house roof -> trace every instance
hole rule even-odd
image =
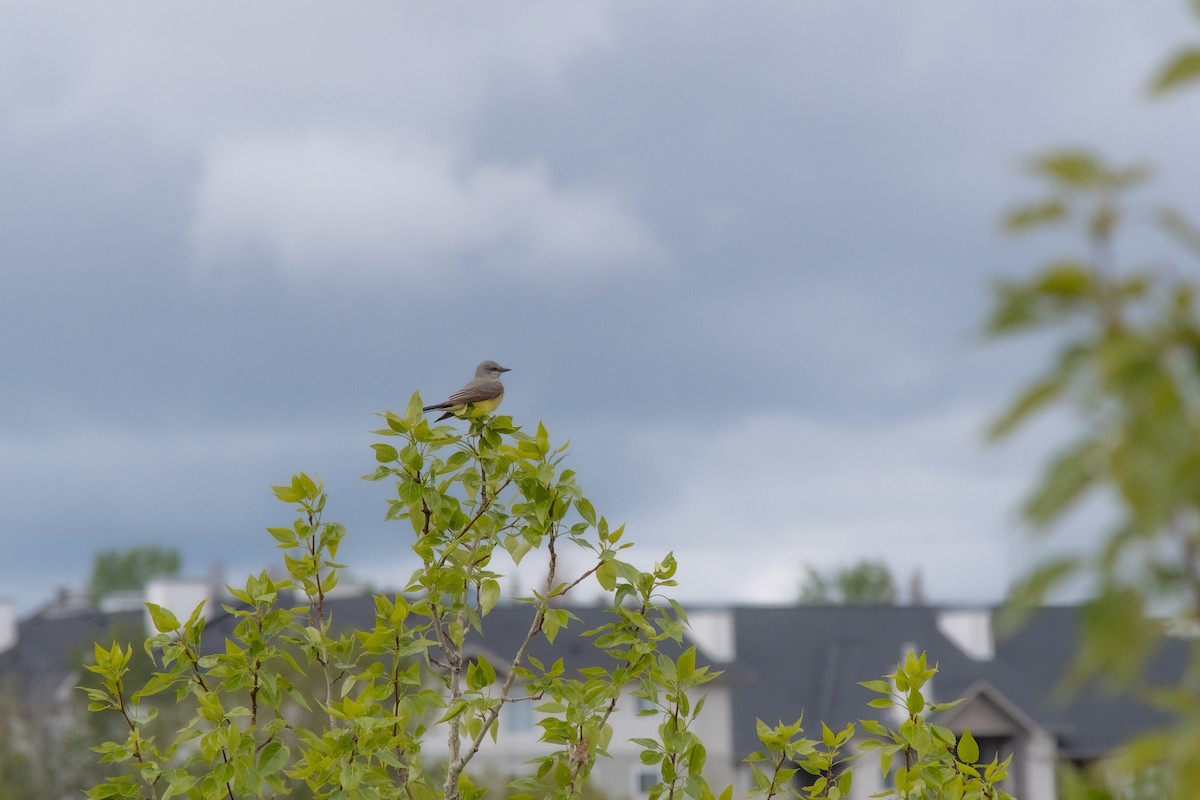
[[[1078,638],[1080,609],[1069,607],[1040,609],[1017,632],[996,642],[993,659],[974,660],[938,627],[938,608],[878,606],[793,606],[726,608],[733,622],[735,660],[714,665],[725,672],[720,682],[731,690],[735,750],[739,758],[758,749],[754,720],[791,722],[803,712],[810,732],[824,722],[836,728],[874,713],[867,704],[875,695],[857,683],[890,674],[908,647],[927,652],[940,671],[931,684],[935,702],[981,694],[1012,712],[1008,715],[1029,729],[1027,719],[1057,738],[1060,752],[1069,757],[1089,757],[1105,752],[1134,735],[1164,722],[1165,716],[1126,694],[1093,683],[1070,695],[1058,690],[1073,660]],[[6,682],[19,681],[22,691],[39,702],[50,702],[68,679],[73,680],[93,641],[107,642],[118,630],[120,639],[137,641],[143,636],[144,612],[83,611],[60,616],[36,616],[20,621],[18,643],[0,654],[0,674]],[[561,656],[569,673],[588,666],[612,666],[613,660],[578,635],[612,621],[612,612],[598,607],[569,607],[576,617],[552,645],[539,636],[528,652],[547,665]],[[527,604],[499,605],[487,616],[486,637],[474,641],[500,671],[528,629],[534,611]],[[326,602],[335,629],[372,627],[376,610],[371,596],[331,598]],[[1148,668],[1149,682],[1163,686],[1177,682],[1187,661],[1187,641],[1169,638]],[[221,651],[236,619],[218,609],[205,628],[204,650]],[[675,657],[685,644],[668,643],[667,653]]]
[[[81,664],[90,661],[94,643],[106,644],[114,637],[123,643],[131,643],[136,648],[146,635],[143,610],[112,612],[74,608],[69,613],[32,615],[19,622],[17,643],[0,654],[0,687],[18,691],[34,705],[49,708],[62,688],[78,681]],[[593,647],[581,634],[611,622],[615,615],[599,607],[573,607],[565,609],[579,619],[570,621],[551,644],[543,637],[536,637],[527,652],[548,666],[561,657],[569,674],[574,670],[595,666],[613,667],[614,659]],[[495,606],[485,622],[486,637],[468,635],[468,652],[484,654],[500,672],[504,670],[529,628],[535,611],[527,603]],[[371,595],[327,598],[326,604],[335,632],[349,628],[368,629],[374,626],[375,606]],[[222,609],[220,603],[209,603],[210,613],[202,640],[203,652],[221,652],[236,623],[237,618]],[[662,650],[676,657],[686,644],[667,642]]]
[[[49,703],[67,680],[77,675],[81,662],[90,657],[94,643],[106,644],[114,635],[122,640],[133,638],[136,642],[143,629],[144,611],[109,613],[92,610],[83,610],[60,616],[36,615],[20,621],[18,639],[14,645],[0,654],[0,675],[34,703]]]
[[[733,691],[735,749],[743,755],[758,749],[754,720],[792,722],[803,712],[810,731],[822,721],[835,728],[874,714],[867,704],[876,695],[857,683],[890,674],[906,650],[924,651],[939,670],[931,685],[934,701],[943,702],[966,696],[982,682],[1058,739],[1060,751],[1071,757],[1102,753],[1165,720],[1165,716],[1131,697],[1091,683],[1072,696],[1057,691],[1074,657],[1080,609],[1069,607],[1040,609],[1014,635],[997,641],[992,660],[974,660],[940,630],[936,621],[942,609],[927,607],[861,606],[800,606],[783,608],[734,608],[737,659],[729,681]],[[1149,678],[1156,683],[1169,683],[1181,676],[1186,659],[1186,643],[1171,639],[1150,666]]]

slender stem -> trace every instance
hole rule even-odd
[[[1101,327],[1106,334],[1116,333],[1121,328],[1120,301],[1119,287],[1112,284],[1116,280],[1114,247],[1111,232],[1106,230],[1100,231],[1089,231],[1089,242],[1092,252],[1092,259],[1097,278],[1098,299]],[[1110,202],[1105,198],[1104,204]]]
[[[448,684],[451,704],[462,698],[463,641],[454,641],[452,637],[447,637],[436,604],[431,603],[431,610],[435,615],[435,627],[439,644],[449,667]],[[448,755],[446,774],[443,789],[444,800],[459,800],[458,782],[469,758],[464,759],[461,753],[462,737],[460,713],[449,720],[447,737]],[[439,568],[444,567],[450,556],[491,506],[487,490],[487,470],[477,446],[472,446],[470,452],[474,455],[479,469],[480,481],[479,507],[460,533],[449,542],[437,564]],[[475,536],[467,560],[468,573],[463,579],[462,596],[453,620],[459,631],[465,631],[467,622],[467,597],[471,584],[470,571],[475,568],[471,557],[480,544],[480,536]],[[475,750],[471,750],[468,755],[473,756]]]
[[[141,748],[141,738],[136,723],[130,714],[124,697],[123,682],[118,678],[115,684],[115,696],[117,700],[116,708],[122,716],[132,735],[133,743],[133,756],[136,762],[140,764],[147,763]],[[147,787],[153,800],[157,800],[156,785],[159,779],[157,776],[153,782],[147,782]]]
[[[586,571],[575,580],[568,584],[560,591],[555,596],[563,596],[597,571],[603,562],[598,562],[598,563]]]
[[[501,709],[507,702],[513,702],[509,697],[517,676],[517,669],[522,663],[532,641],[542,629],[547,607],[544,603],[539,608],[516,654],[511,661],[506,678],[501,687],[500,702],[487,711],[484,717],[484,723],[478,735],[474,738],[468,751],[461,759],[464,768],[475,755],[498,718]]]
[[[496,723],[502,708],[507,702],[512,702],[509,698],[517,676],[517,671],[524,661],[526,653],[532,642],[542,630],[556,576],[557,562],[555,543],[559,534],[558,525],[551,527],[548,540],[549,559],[542,600],[522,641],[510,662],[506,677],[500,689],[499,702],[485,712],[480,730],[472,740],[467,752],[460,758],[461,768],[465,768],[479,750],[482,743]],[[505,487],[510,481],[505,481]]]
[[[307,548],[313,563],[315,591],[309,598],[310,602],[309,616],[314,628],[320,633],[321,645],[315,658],[322,667],[326,690],[326,708],[331,708],[334,697],[334,682],[325,637],[324,590],[322,585],[321,570],[322,566],[318,557],[318,535],[314,532],[308,537]],[[308,517],[309,528],[315,530],[321,522],[310,510]],[[339,720],[331,712],[327,714],[331,727],[339,727]]]
[[[674,800],[677,787],[680,778],[678,772],[678,767],[680,754],[673,751],[670,755],[670,761],[672,765],[674,777],[671,782],[669,789],[668,796],[669,800]],[[676,736],[680,733],[679,720],[679,704],[678,699],[673,704],[671,709],[672,735]],[[683,691],[681,686],[680,691]]]
[[[778,783],[778,775],[784,764],[784,758],[781,753],[773,763],[773,770],[771,784],[765,799],[770,800],[777,795],[779,790]]]
[[[447,549],[438,562],[439,567],[444,566],[455,548],[464,541],[471,532],[478,521],[491,507],[491,503],[482,500],[480,506],[464,526],[462,530],[449,542]],[[501,491],[511,484],[511,478],[506,480],[498,487],[497,492]]]
[[[193,674],[198,686],[206,693],[211,693],[199,665],[198,654],[184,641],[183,651],[191,667]],[[227,749],[223,745],[220,751],[224,764],[230,763],[229,755]],[[229,800],[234,800],[231,784],[227,781],[225,786]],[[227,716],[224,721],[228,722]]]
[[[258,703],[258,697],[260,689],[260,676],[261,662],[256,656],[251,662],[252,684],[250,695],[250,707],[251,713],[250,722],[251,728],[257,724]],[[262,606],[256,604],[256,611],[255,622],[259,639],[263,640],[263,621]]]
[[[568,791],[574,793],[577,789],[577,784],[582,768],[588,760],[573,759],[570,781],[568,785]],[[616,691],[604,712],[601,716],[599,728],[602,730],[616,708],[622,687],[614,687]],[[648,601],[644,600],[639,609],[639,615],[645,615],[648,609]],[[631,667],[635,665],[635,658],[631,655],[626,658],[625,667]]]

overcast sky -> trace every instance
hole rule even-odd
[[[1005,207],[1037,191],[1018,169],[1024,156],[1065,144],[1087,143],[1121,161],[1149,158],[1160,166],[1159,193],[1184,195],[1200,183],[1195,100],[1146,101],[1145,80],[1177,43],[1200,37],[1182,2],[1110,0],[711,2],[316,3],[312,2],[0,2],[0,545],[0,590],[28,612],[62,586],[83,584],[96,550],[154,543],[178,547],[192,575],[220,562],[232,582],[278,558],[263,528],[291,520],[267,488],[301,469],[323,477],[332,495],[328,514],[351,528],[341,556],[362,578],[397,586],[412,568],[407,527],[383,522],[388,486],[366,483],[376,411],[403,408],[414,389],[432,402],[458,388],[487,357],[509,367],[504,413],[573,443],[570,464],[600,511],[626,524],[643,563],[675,550],[685,601],[791,602],[805,562],[821,568],[884,556],[904,583],[919,565],[933,602],[993,602],[1033,556],[1014,511],[1055,433],[1051,425],[997,449],[982,444],[983,426],[1046,356],[1045,343],[986,345],[979,336],[992,278],[1023,273],[1058,251],[1005,239],[996,224]]]

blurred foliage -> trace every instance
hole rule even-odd
[[[864,559],[852,565],[821,571],[805,564],[805,577],[800,588],[798,603],[802,605],[837,604],[856,605],[892,605],[897,602],[898,592],[892,574],[884,561]]]
[[[1190,85],[1200,79],[1200,45],[1192,45],[1179,50],[1159,69],[1151,84],[1150,90],[1155,96]],[[1200,0],[1191,0],[1190,4],[1196,15],[1200,18]]]
[[[155,578],[174,576],[179,573],[181,564],[179,552],[173,548],[166,548],[156,545],[151,545],[118,550],[101,551],[94,556],[92,571],[89,583],[89,595],[93,605],[97,605],[105,596],[113,592],[142,590],[147,582]]]
[[[1034,530],[1050,530],[1090,496],[1106,496],[1117,509],[1114,524],[1080,552],[1045,561],[1012,590],[1013,620],[1069,581],[1089,590],[1071,685],[1098,678],[1172,714],[1173,725],[1140,738],[1090,770],[1066,772],[1062,786],[1066,798],[1195,798],[1200,781],[1200,469],[1200,320],[1197,315],[1195,275],[1172,264],[1128,265],[1116,256],[1115,239],[1127,226],[1149,220],[1172,243],[1173,251],[1192,261],[1200,254],[1200,231],[1188,215],[1173,208],[1141,209],[1132,193],[1151,176],[1146,165],[1113,165],[1091,151],[1075,149],[1048,153],[1029,162],[1030,172],[1045,193],[1007,214],[1008,230],[1022,234],[1048,228],[1074,230],[1081,244],[1077,253],[1054,259],[1030,277],[998,284],[988,331],[997,337],[1044,329],[1058,333],[1060,345],[1048,368],[1016,398],[990,428],[992,437],[1005,437],[1048,408],[1066,408],[1075,421],[1073,440],[1053,458],[1022,510]],[[1151,686],[1146,669],[1168,636],[1182,636],[1193,648],[1189,671],[1175,686]],[[1152,95],[1179,89],[1200,79],[1200,49],[1187,48],[1169,59],[1150,84]]]

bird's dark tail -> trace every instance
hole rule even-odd
[[[428,412],[433,410],[446,409],[451,408],[454,404],[447,402],[431,405],[423,407],[423,412]],[[435,420],[435,421],[439,422],[454,415],[452,411],[447,411]]]

